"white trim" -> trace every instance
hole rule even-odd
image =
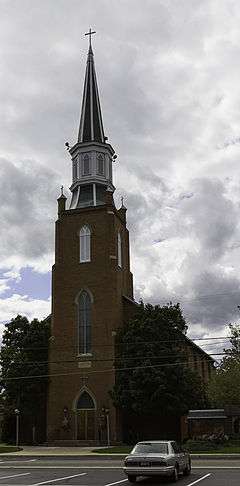
[[[84,124],[86,107],[87,89],[87,84],[89,65],[88,60],[87,62],[85,78],[83,96],[83,103],[81,117],[80,124],[79,135],[78,139],[79,139],[81,143],[83,140],[83,128]]]
[[[93,64],[91,60],[90,65],[90,115],[91,133],[91,139],[93,142],[94,138],[94,133],[93,116],[93,76],[92,72],[93,68]]]
[[[77,403],[82,393],[85,391],[89,394],[92,399],[94,403],[94,409],[87,409],[90,410],[97,410],[97,403],[94,395],[93,394],[86,385],[83,385],[82,387],[75,398],[73,402],[73,406],[72,410],[76,412],[78,410],[82,410],[77,408]]]
[[[96,185],[97,184],[93,183],[93,203],[95,207],[97,205],[96,196]]]
[[[102,122],[101,110],[99,98],[98,87],[97,83],[97,79],[95,71],[95,66],[93,66],[93,75],[95,83],[96,93],[96,100],[98,111],[98,115],[100,123],[100,128],[101,138],[103,143],[105,142],[104,135],[103,120]]]
[[[118,232],[117,239],[117,245],[118,267],[122,268],[122,239],[121,234],[122,233]]]
[[[79,259],[80,263],[90,262],[91,260],[91,231],[88,225],[84,225],[80,230],[79,235]]]
[[[81,154],[78,154],[77,161],[77,179],[78,181],[81,177],[81,171],[82,159]]]
[[[78,303],[81,293],[85,291],[86,292],[89,294],[91,300],[91,304],[93,304],[94,301],[93,296],[91,292],[87,287],[83,287],[78,293],[75,299],[75,304],[79,304]]]

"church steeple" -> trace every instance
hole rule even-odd
[[[84,88],[81,113],[80,125],[78,138],[78,142],[91,142],[95,141],[97,142],[104,143],[105,139],[102,119],[100,103],[98,91],[97,81],[94,63],[94,58],[91,44],[90,42],[89,48],[86,68]]]
[[[88,53],[83,95],[78,141],[69,151],[72,157],[72,184],[70,188],[72,195],[72,200],[70,205],[70,209],[76,209],[91,206],[98,206],[106,203],[106,191],[113,193],[115,189],[112,180],[112,164],[116,157],[114,150],[107,140],[104,134],[100,103],[92,48],[91,43],[91,37],[94,32],[90,30],[88,33],[90,41]]]

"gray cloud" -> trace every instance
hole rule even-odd
[[[2,158],[0,161],[0,191],[2,200],[1,207],[1,226],[0,247],[1,267],[10,266],[22,267],[28,264],[34,267],[34,263],[52,254],[53,250],[54,214],[54,209],[56,212],[56,198],[59,185],[57,186],[59,175],[53,171],[40,166],[36,161],[24,160],[20,163],[14,164],[10,161]]]

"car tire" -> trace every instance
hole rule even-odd
[[[191,471],[191,462],[189,461],[187,466],[186,467],[183,471],[183,474],[186,476],[190,475]]]
[[[172,478],[171,478],[173,482],[177,482],[179,478],[179,469],[177,463],[174,468],[174,471],[172,475]]]
[[[137,478],[137,476],[133,475],[128,475],[128,481],[131,483],[135,483]]]

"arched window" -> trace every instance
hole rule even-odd
[[[90,262],[91,258],[91,232],[89,227],[87,226],[83,226],[80,231],[80,261],[81,263],[86,262]]]
[[[78,399],[76,407],[78,410],[85,409],[95,409],[95,405],[93,400],[90,394],[85,390],[84,390]]]
[[[79,297],[78,302],[78,348],[79,354],[84,354],[91,353],[91,299],[89,293],[86,291],[82,291]]]
[[[83,159],[83,175],[89,175],[90,173],[90,160],[88,154],[85,154],[84,158]]]
[[[118,266],[121,267],[122,267],[122,240],[120,232],[118,232],[118,239],[117,243],[118,249],[117,247],[118,261]]]
[[[100,175],[104,175],[105,172],[104,168],[105,170],[104,163],[104,156],[101,154],[99,154],[97,158],[97,173]]]

